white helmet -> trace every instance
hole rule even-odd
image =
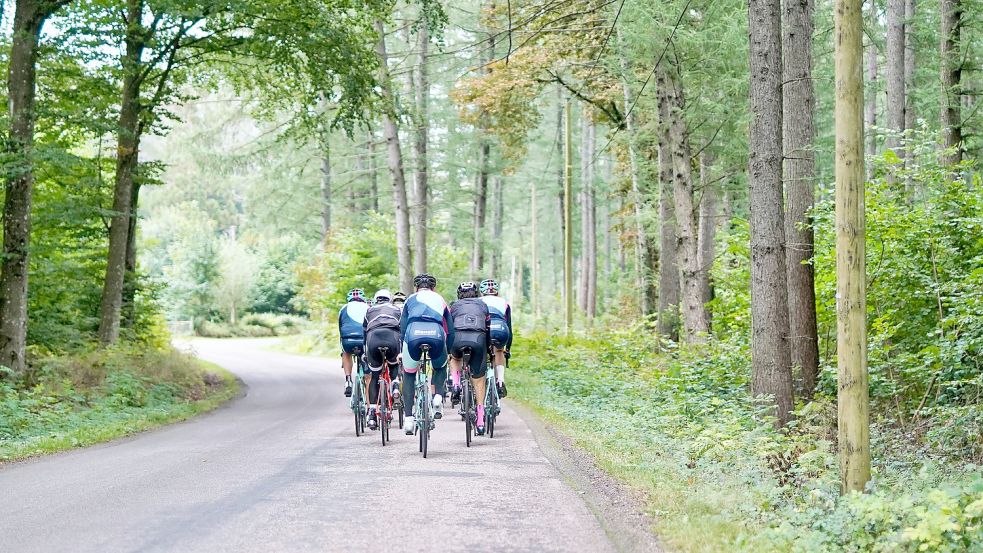
[[[391,302],[392,297],[392,293],[387,289],[380,289],[375,293],[374,298],[374,303],[377,304],[387,303]]]

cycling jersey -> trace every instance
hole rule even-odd
[[[339,331],[343,350],[347,353],[352,354],[358,348],[364,345],[364,330],[363,325],[369,306],[367,303],[360,301],[353,301],[346,304],[341,310],[339,314]]]
[[[492,343],[507,350],[511,348],[512,340],[512,332],[511,309],[509,303],[502,296],[486,295],[481,298],[488,307],[490,318],[490,334]]]
[[[446,362],[446,342],[453,342],[454,328],[449,324],[450,318],[449,309],[441,296],[432,290],[422,290],[409,296],[403,307],[400,324],[404,343],[404,368],[409,371],[415,371],[421,356],[421,345],[430,345],[430,357],[434,368],[442,368]]]

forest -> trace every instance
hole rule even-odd
[[[448,301],[461,281],[496,278],[511,303],[518,332],[510,369],[517,396],[568,435],[612,475],[641,491],[665,547],[681,551],[983,551],[983,180],[978,165],[983,146],[983,4],[978,0],[460,0],[16,0],[2,4],[0,59],[5,68],[3,254],[0,275],[0,461],[99,441],[107,424],[130,430],[188,416],[236,394],[231,378],[171,349],[171,331],[182,327],[210,337],[295,335],[281,342],[298,351],[337,354],[337,314],[350,288],[412,290],[413,275],[431,271]]]

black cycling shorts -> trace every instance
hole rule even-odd
[[[361,353],[364,346],[364,337],[360,336],[356,337],[342,337],[341,342],[342,348],[344,353],[352,354],[353,355]]]
[[[454,338],[454,342],[451,348],[451,355],[456,359],[462,359],[465,347],[471,349],[470,361],[469,365],[472,376],[477,377],[485,376],[487,364],[487,336],[485,332],[477,331],[456,331]]]
[[[382,368],[383,362],[383,357],[379,349],[381,347],[389,348],[386,354],[386,360],[389,364],[392,375],[397,368],[397,357],[400,352],[401,344],[398,330],[390,328],[378,328],[368,332],[366,339],[366,351],[367,363],[370,369],[374,371],[378,371]]]

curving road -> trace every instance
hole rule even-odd
[[[570,488],[557,468],[544,455],[528,425],[506,404],[494,439],[477,438],[471,449],[464,448],[462,422],[445,418],[433,433],[428,460],[417,453],[417,439],[393,432],[393,443],[383,448],[376,433],[356,439],[337,361],[267,352],[259,342],[246,340],[201,341],[192,343],[199,356],[234,371],[247,385],[246,396],[206,416],[132,438],[0,468],[0,552],[112,552],[385,551],[409,552],[486,551],[613,551],[614,547],[579,493]]]

